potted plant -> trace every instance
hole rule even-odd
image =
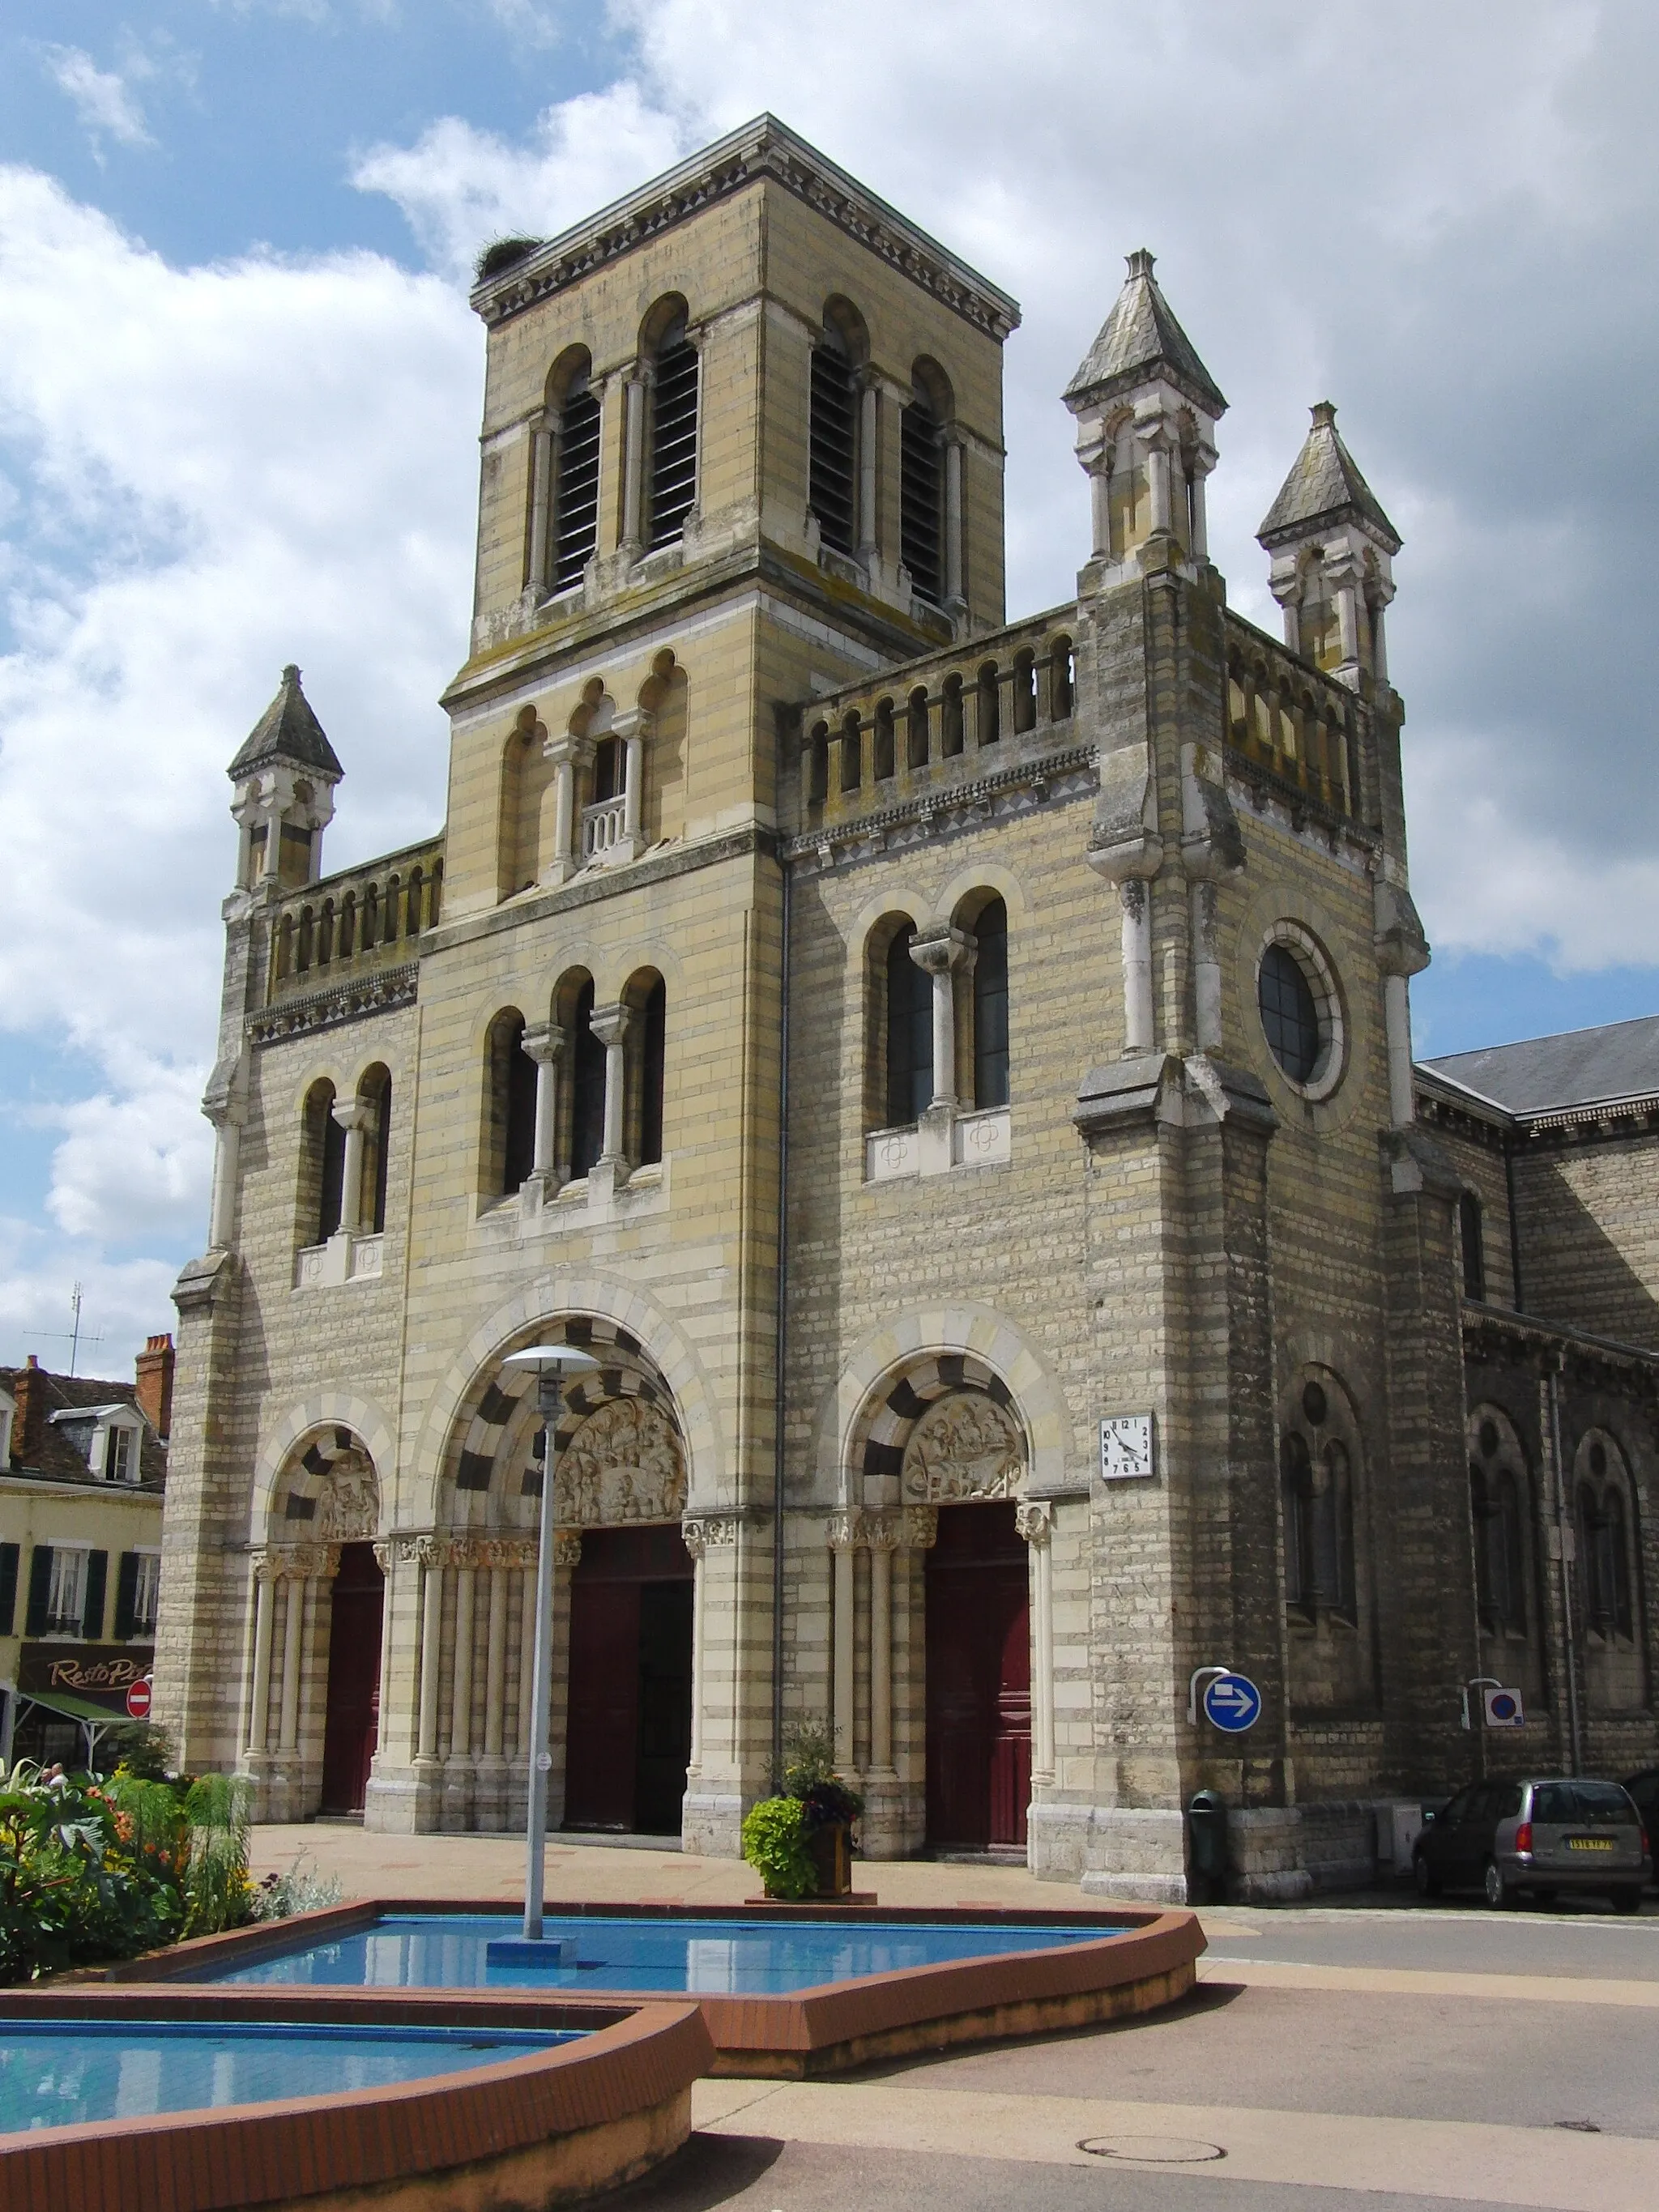
[[[773,1796],[757,1804],[745,1820],[743,1831],[744,1856],[762,1875],[767,1897],[793,1901],[807,1896],[844,1897],[851,1891],[851,1830],[863,1808],[862,1798],[834,1771],[832,1738],[821,1722],[804,1722],[785,1734],[783,1765]]]

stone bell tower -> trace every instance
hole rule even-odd
[[[1362,672],[1381,684],[1388,682],[1383,617],[1395,591],[1390,562],[1402,543],[1335,429],[1335,406],[1322,401],[1311,409],[1311,426],[1298,457],[1256,535],[1273,559],[1269,586],[1284,614],[1285,645],[1348,685],[1357,689]]]

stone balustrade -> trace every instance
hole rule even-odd
[[[799,721],[801,828],[805,834],[917,799],[928,791],[975,780],[1028,748],[1014,740],[1066,740],[1073,720],[1075,690],[1073,651],[1073,608],[1064,607],[818,700],[803,711]]]
[[[1229,754],[1345,817],[1360,816],[1357,769],[1358,701],[1353,692],[1231,613],[1227,618],[1227,688],[1225,740]]]
[[[301,995],[415,957],[415,940],[439,920],[443,868],[443,840],[433,839],[302,887],[284,897],[271,927],[269,1000]]]

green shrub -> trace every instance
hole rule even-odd
[[[816,1893],[817,1873],[806,1844],[807,1819],[805,1806],[793,1796],[777,1796],[757,1802],[745,1817],[741,1832],[744,1859],[762,1876],[767,1895],[793,1900]]]
[[[125,1957],[175,1941],[184,1925],[185,1908],[180,1882],[186,1845],[185,1828],[174,1793],[167,1787],[118,1772],[106,1784],[20,1761],[0,1778],[0,1982],[16,1983],[74,1966]]]
[[[184,1799],[184,1816],[189,1829],[189,1858],[185,1875],[185,1935],[191,1936],[219,1933],[246,1923],[253,1912],[248,1869],[249,1836],[248,1790],[246,1783],[236,1776],[209,1775],[197,1778]]]
[[[258,1921],[275,1920],[334,1905],[341,1902],[342,1890],[338,1878],[305,1872],[302,1866],[307,1855],[302,1850],[285,1874],[269,1873],[251,1893],[252,1917]]]

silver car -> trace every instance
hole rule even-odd
[[[1413,1846],[1413,1873],[1419,1894],[1431,1897],[1444,1889],[1481,1888],[1489,1905],[1498,1909],[1526,1893],[1546,1904],[1559,1894],[1585,1893],[1607,1896],[1620,1911],[1636,1911],[1651,1871],[1647,1838],[1637,1807],[1621,1787],[1611,1782],[1560,1778],[1488,1781],[1468,1786],[1428,1822]]]

